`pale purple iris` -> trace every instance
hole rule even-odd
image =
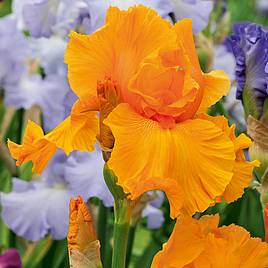
[[[63,152],[58,152],[45,170],[40,179],[28,182],[15,178],[13,180],[13,190],[9,193],[1,193],[1,197],[0,201],[2,208],[2,218],[9,228],[18,235],[34,241],[38,240],[50,233],[54,239],[62,239],[66,237],[68,228],[69,216],[69,202],[71,197],[81,196],[86,200],[92,197],[97,197],[102,200],[105,206],[113,206],[113,199],[105,184],[102,173],[103,165],[102,155],[99,150],[95,150],[92,154],[76,152],[72,153],[70,157],[65,156]]]
[[[16,25],[17,23],[15,18],[11,15],[7,16],[8,17],[1,18],[0,23],[0,68],[0,88],[4,89],[7,85],[11,85],[15,84],[26,71],[25,63],[29,53],[29,45],[28,41],[22,33],[17,29]]]
[[[268,1],[266,0],[256,0],[256,7],[258,12],[264,15],[268,13]]]
[[[268,38],[267,29],[259,25],[252,23],[234,24],[233,33],[228,40],[230,46],[236,59],[236,64],[237,98],[242,100],[242,94],[245,89],[246,88],[256,101],[259,110],[261,113],[264,100],[268,95]]]
[[[147,227],[151,229],[156,229],[162,226],[162,225],[164,221],[164,217],[163,212],[160,208],[162,205],[164,200],[164,196],[163,192],[158,191],[152,191],[154,192],[149,192],[146,194],[153,196],[151,195],[155,195],[155,199],[149,202],[145,207],[142,212],[142,217],[147,218]]]
[[[17,250],[15,249],[10,249],[6,251],[5,250],[4,254],[0,255],[0,267],[3,268],[22,268],[22,265],[20,256]]]
[[[87,7],[83,0],[17,0],[13,0],[13,10],[15,14],[20,20],[20,26],[27,29],[33,37],[49,37],[53,34],[58,34],[62,36],[66,36],[70,30],[76,27],[81,26],[85,26],[86,24],[83,17],[87,18],[88,16],[85,10]]]
[[[211,0],[171,0],[174,4],[175,5],[174,10],[175,19],[180,20],[184,18],[188,18],[192,19],[193,27],[193,33],[197,33],[201,31],[207,26],[210,14],[213,8],[213,1]]]
[[[102,0],[25,0],[13,0],[13,8],[14,12],[20,19],[20,26],[26,28],[30,32],[33,37],[49,37],[54,34],[57,34],[61,36],[66,37],[71,29],[77,29],[85,33],[89,33],[96,30],[98,28],[103,25],[107,9],[110,5],[117,6],[121,8],[127,8],[136,4],[142,4],[153,8],[157,10],[159,14],[165,17],[172,11],[173,4],[168,0]]]
[[[101,150],[97,149],[92,153],[73,152],[68,158],[64,153],[59,151],[52,160],[39,179],[27,182],[17,178],[13,178],[13,189],[11,193],[0,193],[0,203],[2,207],[2,218],[9,228],[18,235],[30,240],[35,241],[41,239],[47,234],[51,234],[54,239],[62,239],[66,237],[68,228],[69,216],[69,202],[71,197],[82,196],[85,201],[92,197],[96,197],[100,199],[106,207],[113,207],[113,198],[104,181],[102,173],[104,163],[102,157]],[[142,213],[142,217],[147,217],[148,228],[157,228],[161,226],[164,220],[163,214],[159,207],[161,206],[164,198],[162,192],[156,192],[157,196],[154,200],[148,203]]]
[[[60,122],[64,120],[66,116],[65,102],[67,93],[68,95],[71,90],[67,80],[67,67],[63,61],[66,42],[60,38],[54,36],[48,39],[44,38],[36,39],[28,39],[31,43],[29,50],[31,58],[25,59],[23,65],[27,71],[23,72],[14,83],[6,83],[4,88],[5,96],[5,102],[6,106],[10,106],[18,108],[23,108],[28,109],[34,105],[39,106],[42,110],[44,126],[45,131],[48,131],[57,126]],[[36,72],[31,74],[29,71],[30,65],[26,61],[30,62],[30,60],[43,67],[45,74],[44,78]]]

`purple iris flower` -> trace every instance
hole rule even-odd
[[[37,38],[42,37],[49,37],[54,34],[57,34],[61,36],[66,37],[71,29],[76,29],[85,33],[89,33],[96,30],[98,28],[103,25],[107,9],[110,5],[117,6],[121,8],[126,8],[135,4],[143,4],[157,10],[159,14],[166,17],[172,10],[173,4],[168,0],[102,0],[26,0],[13,0],[13,9],[20,22],[20,26],[29,30],[32,36]]]
[[[45,131],[48,131],[57,126],[60,122],[64,120],[67,115],[65,111],[65,102],[66,96],[71,90],[68,83],[67,76],[67,67],[64,63],[64,53],[67,42],[58,37],[52,37],[48,39],[44,38],[36,39],[30,39],[31,44],[29,49],[31,52],[29,58],[25,60],[24,65],[26,71],[17,79],[16,83],[7,83],[4,88],[5,96],[5,102],[6,106],[10,106],[18,108],[23,108],[28,109],[34,105],[39,106],[42,110],[44,126]],[[32,73],[29,72],[30,64],[26,64],[32,60],[33,64],[42,66],[45,73],[45,78],[41,77],[41,75],[37,73],[37,70]]]
[[[27,71],[25,64],[29,51],[29,42],[25,37],[17,28],[17,22],[15,18],[11,15],[5,17],[0,19],[0,60],[0,88],[4,89],[8,85],[15,84],[20,79],[21,75]]]
[[[162,205],[164,201],[164,196],[163,192],[158,191],[154,191],[152,192],[148,192],[147,194],[153,196],[151,195],[155,195],[155,198],[146,205],[142,212],[142,217],[147,218],[147,227],[150,229],[156,229],[162,226],[162,225],[164,221],[164,217],[163,212],[160,208]]]
[[[171,0],[174,4],[174,12],[175,18],[176,20],[180,20],[184,18],[188,18],[192,19],[193,27],[193,31],[195,34],[201,31],[207,26],[210,14],[213,8],[213,1],[211,0]]]
[[[268,10],[268,1],[266,0],[256,0],[256,7],[258,12],[264,15],[267,14]]]
[[[83,0],[17,0],[13,0],[13,10],[15,14],[19,19],[19,23],[20,27],[25,28],[30,32],[32,36],[37,38],[42,37],[49,37],[53,34],[58,34],[62,36],[66,36],[70,30],[78,27],[77,23],[81,21],[81,17],[85,12],[86,5]]]
[[[5,250],[4,254],[0,255],[0,267],[3,268],[22,268],[22,265],[20,256],[16,249],[10,249],[6,251]]]
[[[96,150],[92,154],[87,153],[75,152],[68,157],[62,152],[58,152],[49,164],[39,179],[28,182],[15,178],[13,180],[13,189],[11,193],[0,193],[0,203],[2,207],[2,218],[9,228],[18,235],[34,241],[41,239],[46,235],[50,233],[54,239],[62,239],[66,237],[68,229],[69,215],[69,202],[71,197],[76,197],[80,194],[86,200],[92,197],[97,197],[102,200],[105,206],[113,206],[113,200],[112,196],[105,184],[102,173],[103,166],[104,164],[100,150]]]
[[[239,24],[235,24],[233,29],[234,33],[229,37],[228,41],[236,60],[236,74],[237,88],[236,97],[241,100],[243,100],[243,93],[246,89],[249,96],[256,102],[257,116],[258,116],[262,113],[263,105],[265,99],[268,95],[268,36],[267,29],[259,25],[252,23],[243,23]]]

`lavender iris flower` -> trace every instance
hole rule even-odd
[[[20,26],[29,30],[32,36],[37,38],[42,37],[49,37],[53,34],[58,34],[61,36],[66,37],[68,33],[71,29],[77,29],[85,33],[89,33],[96,30],[98,28],[103,25],[107,9],[111,5],[117,6],[121,8],[126,8],[136,4],[143,4],[157,10],[159,14],[166,17],[172,10],[173,6],[169,0],[110,0],[36,0],[13,0],[13,8],[14,12],[20,19]]]
[[[85,201],[92,197],[98,197],[106,207],[113,207],[113,198],[106,185],[102,176],[102,172],[104,164],[100,150],[96,149],[94,153],[73,152],[68,158],[64,153],[59,151],[52,160],[39,179],[28,182],[13,177],[13,190],[9,193],[0,193],[0,203],[2,207],[2,218],[9,228],[18,235],[30,240],[34,241],[42,239],[46,235],[50,233],[55,240],[65,238],[67,234],[69,218],[68,210],[70,198],[73,197],[82,196]],[[157,228],[161,226],[164,220],[162,211],[159,208],[163,201],[163,193],[157,192],[158,195],[156,199],[147,204],[142,213],[143,218],[147,216],[148,228]]]
[[[35,105],[39,106],[42,109],[44,126],[45,131],[49,131],[63,121],[67,115],[65,111],[64,103],[66,96],[71,90],[68,83],[67,76],[67,67],[64,63],[64,53],[66,45],[65,41],[58,37],[52,37],[48,39],[44,38],[36,39],[28,39],[31,43],[29,49],[31,58],[27,58],[23,64],[24,68],[27,70],[20,75],[16,82],[6,84],[4,88],[5,96],[5,102],[6,106],[10,106],[18,108],[23,108],[28,109]],[[37,70],[30,72],[31,65],[28,63],[32,61],[36,69],[39,64],[43,67],[45,74],[45,78],[41,77],[41,75],[37,73]]]
[[[83,0],[18,0],[14,0],[13,3],[13,10],[16,16],[20,18],[20,26],[28,29],[32,36],[37,38],[40,37],[50,37],[53,33],[59,34],[62,36],[66,36],[70,30],[78,26],[77,23],[81,22],[81,18],[85,13],[86,5]]]
[[[228,42],[236,59],[236,70],[237,90],[236,97],[241,100],[243,100],[243,92],[246,91],[251,103],[251,111],[252,115],[258,117],[262,114],[263,104],[265,99],[268,95],[268,37],[267,30],[261,26],[253,23],[234,24],[234,32],[228,40]],[[244,106],[247,105],[244,101]]]
[[[22,265],[20,256],[16,249],[9,249],[2,255],[0,255],[0,267],[3,268],[22,268]]]
[[[188,18],[192,19],[193,25],[193,33],[197,33],[203,30],[207,25],[209,18],[211,12],[213,7],[213,1],[211,0],[172,0],[175,6],[174,9],[175,20],[180,20],[184,18]]]
[[[147,227],[150,229],[156,229],[162,226],[162,225],[164,221],[164,217],[163,212],[160,208],[163,203],[164,199],[164,195],[163,192],[157,191],[153,191],[155,192],[149,192],[146,194],[152,195],[156,195],[155,199],[149,202],[145,207],[142,212],[142,217],[147,218]]]
[[[47,234],[50,233],[54,239],[62,239],[66,237],[68,228],[69,216],[69,202],[71,197],[76,197],[80,194],[86,200],[92,197],[97,197],[101,199],[106,206],[113,206],[113,199],[105,184],[102,176],[103,162],[101,152],[97,150],[91,154],[87,153],[75,152],[69,157],[65,156],[62,152],[57,153],[44,172],[39,180],[35,180],[28,182],[15,178],[13,180],[13,190],[9,193],[1,193],[0,197],[0,201],[2,208],[2,217],[7,226],[18,235],[34,241],[41,239]]]
[[[26,71],[25,63],[28,56],[29,51],[28,49],[29,45],[27,40],[21,32],[17,30],[16,23],[16,19],[12,15],[8,15],[10,16],[5,17],[0,20],[0,59],[1,57],[0,66],[0,88],[4,88],[8,85],[15,84]]]
[[[256,3],[256,7],[258,12],[264,15],[267,14],[268,10],[268,1],[266,0],[257,0]]]

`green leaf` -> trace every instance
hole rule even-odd
[[[220,225],[228,225],[234,223],[243,227],[250,232],[252,236],[256,237],[260,237],[264,239],[264,228],[262,208],[260,201],[260,197],[259,193],[255,190],[250,189],[246,189],[244,195],[239,199],[237,201],[230,204],[225,208],[221,214],[221,220]]]
[[[30,244],[27,249],[22,259],[23,267],[32,268],[36,268],[41,263],[43,259],[46,255],[52,245],[53,241],[50,237],[48,237],[44,239],[34,243]]]
[[[52,246],[47,254],[45,259],[42,264],[43,264],[43,267],[47,267],[56,268],[63,267],[62,264],[63,263],[66,256],[68,256],[68,251],[67,240],[65,239],[66,240],[54,241]]]

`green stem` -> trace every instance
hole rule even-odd
[[[132,201],[129,200],[125,198],[121,199],[115,200],[114,211],[115,216],[114,231],[113,239],[114,241],[114,245],[112,263],[112,268],[125,268],[126,266],[126,256],[128,241],[129,227],[131,218],[132,208]]]
[[[129,231],[129,235],[127,248],[126,261],[126,267],[128,267],[130,263],[131,259],[132,251],[134,243],[135,238],[136,228],[137,225],[135,224],[131,224]]]
[[[104,173],[103,171],[105,181],[108,187],[114,198],[114,218],[113,249],[112,264],[112,268],[126,268],[126,256],[128,241],[129,226],[130,224],[132,213],[133,208],[135,207],[136,201],[129,200],[121,187],[117,185],[117,178],[113,171],[109,169],[108,165],[106,163],[104,167]]]
[[[108,208],[105,207],[101,201],[99,207],[98,222],[97,227],[98,225],[97,234],[98,238],[100,242],[101,248],[100,246],[101,258],[102,262],[105,268],[106,258],[106,248],[107,238],[106,240],[107,234],[107,220]]]

